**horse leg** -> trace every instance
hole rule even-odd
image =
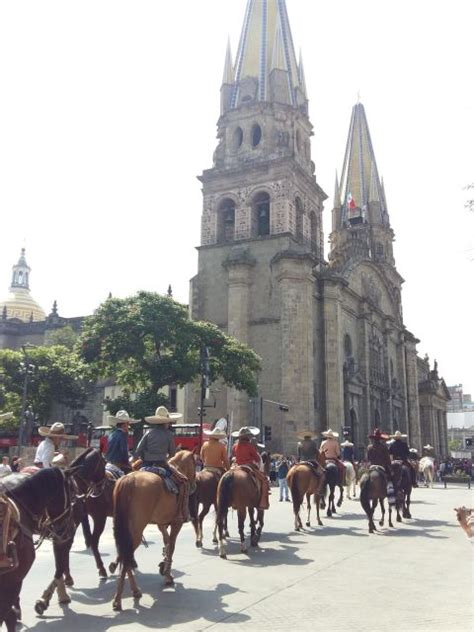
[[[340,483],[339,488],[340,493],[339,498],[339,499],[336,506],[341,507],[343,500],[343,493],[344,495],[343,485],[341,484]],[[335,510],[334,508],[334,512],[336,512]]]
[[[62,554],[64,569],[63,574],[64,578],[64,582],[66,586],[70,587],[74,586],[74,581],[71,575],[70,570],[69,562],[70,558],[70,551],[72,547],[73,541],[72,539],[69,543],[62,545]],[[71,600],[67,598],[69,600],[63,601],[60,599],[59,603],[69,603]],[[59,591],[58,594],[59,597]]]
[[[207,504],[203,504],[203,509],[199,515],[198,519],[198,523],[199,535],[195,545],[199,548],[203,547],[202,546],[203,534],[203,521],[207,514],[208,514],[210,507],[210,503],[205,503]]]
[[[119,558],[118,555],[113,563],[112,561],[109,565],[109,572],[112,574],[114,574],[119,564]]]
[[[90,541],[90,546],[93,553],[98,571],[99,577],[103,578],[107,578],[107,573],[104,566],[98,547],[99,541],[105,527],[107,517],[104,511],[104,514],[94,517],[94,526]]]
[[[320,496],[317,494],[315,494],[314,497],[316,509],[317,518],[317,522],[319,526],[323,526],[323,524],[320,518]]]
[[[307,510],[307,519],[306,526],[309,527],[311,526],[310,523],[311,503],[310,500],[310,494],[308,493],[306,494]]]
[[[196,511],[196,515],[193,515],[191,519],[192,524],[195,532],[196,541],[195,542],[196,547],[199,547],[199,515],[198,517],[199,501],[197,504]],[[201,547],[202,545],[202,537],[201,539]]]
[[[245,544],[245,536],[244,529],[246,513],[245,508],[243,509],[238,509],[238,529],[240,537],[241,543],[241,552],[247,554],[248,550]]]
[[[334,498],[335,488],[331,486],[330,487],[330,488],[327,506],[327,517],[332,517],[333,510],[334,506]]]
[[[219,554],[222,559],[226,559],[225,536],[224,537],[225,530],[225,526],[227,514],[227,509],[225,515],[217,516],[216,519],[217,524],[219,533]]]
[[[250,521],[251,537],[251,546],[255,548],[258,544],[258,543],[256,535],[256,526],[254,508],[249,508],[248,511]]]
[[[257,519],[258,525],[256,533],[257,542],[257,544],[260,540],[264,525],[264,510],[258,509],[257,510]]]
[[[128,569],[127,574],[129,581],[133,597],[135,600],[139,600],[142,596],[142,593],[138,586],[136,579],[135,574],[133,569]]]
[[[71,599],[67,593],[64,583],[63,576],[68,570],[68,562],[69,552],[72,545],[72,540],[61,545],[53,543],[53,548],[56,568],[53,581],[49,584],[43,593],[41,599],[37,600],[35,604],[35,610],[38,614],[42,615],[49,606],[52,597],[57,587],[59,603],[63,604],[70,603]]]
[[[160,565],[160,572],[165,578],[165,585],[169,586],[174,584],[174,579],[171,574],[172,562],[177,537],[181,529],[183,522],[181,520],[171,523],[169,535],[166,527],[159,527],[163,536],[163,540],[167,542],[165,547],[166,551],[165,557],[163,561]]]
[[[406,493],[406,518],[410,519],[412,518],[410,510],[411,496],[411,488],[409,488]]]
[[[16,628],[16,624],[19,619],[15,606],[18,604],[22,581],[14,581],[7,585],[2,585],[2,591],[0,601],[0,628],[2,627],[2,623],[5,623],[8,632],[15,632]]]
[[[126,569],[123,566],[117,584],[116,593],[115,593],[112,606],[114,611],[122,611],[122,598],[125,580],[126,573],[127,573]]]

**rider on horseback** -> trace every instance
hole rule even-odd
[[[74,440],[78,438],[78,435],[70,435],[66,434],[64,424],[57,422],[50,427],[40,427],[38,431],[41,436],[45,437],[38,446],[35,455],[34,462],[34,466],[41,468],[51,467],[53,459],[58,453],[60,443],[64,440]]]
[[[394,435],[390,435],[393,440],[390,446],[389,451],[393,461],[396,460],[400,460],[410,468],[413,487],[417,487],[416,476],[416,472],[410,460],[410,453],[408,445],[402,440],[408,436],[403,434],[398,429]]]
[[[203,468],[211,471],[215,471],[221,474],[230,468],[230,464],[228,459],[226,446],[220,441],[227,438],[226,432],[215,427],[212,431],[208,430],[203,431],[208,440],[203,443],[200,453],[201,459],[203,463]]]
[[[305,430],[297,434],[297,437],[302,440],[297,444],[297,453],[299,461],[308,461],[316,463],[318,462],[319,451],[315,439],[317,435],[316,433],[310,430]]]
[[[140,441],[135,451],[135,457],[144,469],[160,475],[159,471],[169,475],[178,488],[178,502],[181,508],[184,523],[189,519],[188,510],[189,486],[188,479],[173,466],[169,464],[167,459],[175,456],[176,450],[173,433],[170,429],[171,425],[183,417],[178,413],[169,413],[165,406],[161,406],[156,409],[154,416],[145,417],[145,421],[153,427],[147,431]],[[137,465],[133,464],[136,470]]]
[[[130,417],[127,411],[123,410],[119,410],[115,416],[108,416],[108,425],[114,427],[108,439],[108,446],[105,456],[106,462],[119,470],[117,475],[121,475],[130,471],[128,447],[128,443],[129,425],[138,423],[140,421]]]
[[[367,449],[367,460],[371,466],[378,466],[384,469],[388,481],[392,481],[391,463],[390,454],[385,441],[389,439],[389,435],[382,432],[379,428],[375,428],[372,434],[367,437],[373,441],[372,445],[369,445]]]
[[[253,472],[260,483],[260,498],[259,509],[269,509],[269,482],[267,477],[264,473],[260,471],[261,460],[260,456],[251,441],[252,437],[256,436],[261,431],[247,427],[242,427],[237,431],[232,433],[232,436],[238,438],[232,449],[232,453],[237,466],[247,466],[251,467]]]
[[[339,473],[341,485],[344,485],[345,479],[345,468],[343,462],[340,460],[341,452],[339,444],[337,440],[339,434],[331,429],[330,429],[321,433],[325,438],[321,444],[320,449],[320,453],[323,454],[326,460],[333,461],[337,466]]]

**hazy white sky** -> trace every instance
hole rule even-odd
[[[0,297],[7,294],[12,266],[24,244],[32,272],[32,294],[48,313],[55,298],[62,316],[88,315],[110,292],[124,297],[142,288],[164,292],[171,283],[176,299],[188,302],[188,280],[196,273],[202,199],[197,175],[212,165],[221,80],[228,34],[235,54],[247,0],[3,0],[0,4]],[[474,1],[462,0],[286,0],[296,48],[302,48],[314,135],[312,148],[318,182],[329,195],[325,212],[325,234],[329,234],[335,171],[341,169],[351,110],[359,91],[365,107],[379,170],[384,179],[391,222],[396,234],[395,253],[398,270],[406,280],[403,295],[405,325],[420,339],[419,352],[436,359],[448,384],[460,382],[474,395],[472,322],[474,254],[474,217],[463,207],[469,193],[462,188],[474,180],[474,85],[472,31],[474,20]]]

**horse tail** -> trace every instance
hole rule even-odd
[[[86,548],[90,548],[91,544],[92,533],[91,532],[88,514],[85,512],[81,521],[82,530]]]
[[[370,516],[371,508],[370,506],[369,489],[370,478],[369,475],[363,475],[360,481],[360,500],[362,507],[368,516]]]
[[[301,504],[300,491],[299,493],[297,478],[297,471],[290,473],[290,488],[293,507],[295,515],[297,514],[300,508]]]
[[[219,483],[217,498],[217,521],[218,523],[224,520],[226,516],[232,500],[232,496],[234,477],[232,472],[228,472],[223,475]]]
[[[132,537],[129,525],[130,507],[130,503],[135,485],[133,476],[127,476],[118,480],[115,486],[114,493],[114,510],[113,521],[114,525],[113,530],[119,559],[124,568],[129,569],[137,568],[137,564],[134,557],[134,550]]]

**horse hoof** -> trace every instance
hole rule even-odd
[[[241,553],[246,554],[248,553],[248,549],[247,547],[243,547],[242,549],[241,547]]]
[[[71,598],[68,596],[67,596],[62,599],[58,600],[58,603],[62,605],[65,605],[71,603]]]
[[[113,611],[120,612],[122,611],[122,607],[120,602],[113,602]]]
[[[213,538],[212,541],[213,544],[218,544],[218,542],[217,538]]]
[[[197,548],[202,548],[203,544],[202,546],[202,541],[196,541],[195,544]]]
[[[402,518],[399,516],[397,516],[396,521],[398,522],[402,522]],[[405,515],[404,517],[406,517]]]
[[[308,527],[312,526],[311,525],[309,521],[307,522],[306,523],[307,528]]]
[[[109,572],[112,574],[114,574],[116,570],[117,566],[118,565],[114,562],[111,562],[109,566]]]
[[[140,590],[136,590],[138,591],[133,592],[133,597],[136,601],[137,600],[141,599],[142,595],[142,592]]]
[[[164,567],[165,563],[163,561],[161,562],[160,562],[158,566],[160,575],[164,575]]]
[[[105,579],[107,579],[108,576],[106,571],[105,568],[101,568],[98,573],[100,578]]]
[[[42,615],[45,611],[47,608],[46,604],[41,600],[37,600],[39,601],[36,601],[34,608],[36,612],[38,615]]]
[[[383,521],[379,521],[379,526],[383,526],[384,525]]]
[[[221,553],[220,556],[221,559],[227,559],[227,557],[226,553]]]
[[[165,580],[165,586],[170,586],[174,585],[174,578],[171,576],[167,576]]]
[[[74,586],[74,581],[72,577],[70,576],[69,576],[64,579],[64,582],[67,587],[71,587]]]

